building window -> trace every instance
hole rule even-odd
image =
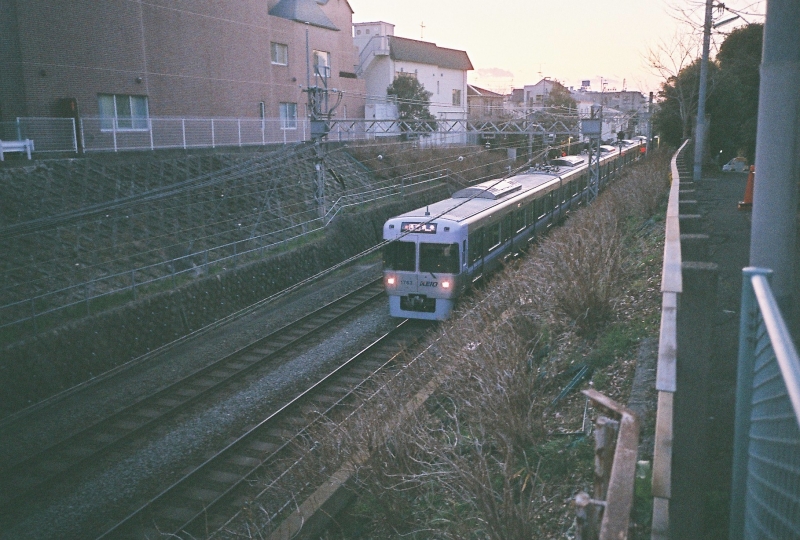
[[[457,106],[461,106],[462,104],[461,89],[454,89],[452,95],[452,104]]]
[[[280,102],[280,116],[282,129],[297,129],[297,103]]]
[[[417,74],[416,73],[406,72],[402,70],[402,67],[400,72],[396,72],[396,78],[402,77],[417,78]]]
[[[313,62],[315,73],[316,73],[325,78],[329,78],[331,73],[330,68],[331,65],[330,60],[330,53],[325,51],[313,50]]]
[[[279,43],[271,42],[271,60],[272,64],[281,65],[288,65],[288,45]]]
[[[99,114],[101,118],[101,130],[149,130],[149,121],[147,96],[98,94]]]

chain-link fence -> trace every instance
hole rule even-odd
[[[770,270],[756,268],[744,268],[737,382],[736,424],[735,428],[730,535],[731,540],[763,538],[800,538],[800,360],[769,284]]]

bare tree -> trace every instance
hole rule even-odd
[[[673,99],[678,104],[683,136],[688,137],[691,132],[691,118],[697,108],[698,86],[696,78],[685,76],[689,67],[696,63],[700,55],[701,36],[694,33],[684,34],[677,32],[671,41],[662,40],[654,48],[650,48],[647,53],[647,63],[653,71],[664,79],[661,92],[661,99]]]

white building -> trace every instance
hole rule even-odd
[[[416,78],[427,91],[431,92],[430,103],[430,112],[441,122],[466,119],[468,114],[467,99],[467,71],[474,69],[465,51],[439,47],[434,43],[415,40],[394,36],[394,25],[384,22],[353,24],[353,38],[359,53],[359,62],[355,70],[358,77],[365,79],[367,96],[364,114],[368,120],[397,119],[397,109],[389,99],[386,91],[396,77],[407,76]]]
[[[524,99],[523,103],[525,108],[529,109],[540,108],[544,107],[548,99],[549,95],[556,86],[563,86],[557,81],[553,80],[546,76],[537,83],[533,85],[525,85],[523,88],[523,93]]]

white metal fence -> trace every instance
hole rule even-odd
[[[83,117],[80,121],[80,129],[82,146],[86,152],[97,151],[108,151],[232,147],[295,143],[306,140],[309,132],[308,122],[304,120],[296,120],[237,118],[148,118],[141,128],[120,127],[119,122],[108,118],[92,117]]]
[[[289,144],[310,140],[311,128],[309,119],[209,118],[186,118],[152,117],[124,121],[103,117],[83,117],[77,122],[70,118],[18,118],[14,121],[0,123],[0,140],[33,140],[36,153],[49,152],[64,153],[169,149],[189,149]],[[557,120],[549,119],[540,123],[524,120],[502,123],[471,122],[463,118],[439,119],[434,122],[408,122],[396,120],[336,119],[329,122],[328,141],[347,141],[370,140],[404,136],[416,139],[419,145],[425,147],[469,144],[476,136],[501,134],[542,136],[557,133],[568,133],[577,137],[578,133]]]
[[[743,276],[737,381],[736,416],[731,506],[730,539],[773,538],[800,538],[800,359],[769,284],[770,270],[759,268],[744,268]]]
[[[20,117],[13,121],[0,122],[0,140],[22,140],[29,139],[33,141],[36,153],[51,152],[78,152],[78,148],[75,127],[75,121],[71,118],[48,118]]]

